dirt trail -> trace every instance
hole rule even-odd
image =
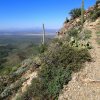
[[[90,24],[85,25],[86,28],[91,30],[92,32],[92,36],[90,40],[91,44],[93,48],[90,51],[91,57],[92,55],[93,60],[92,62],[88,62],[85,64],[85,68],[81,70],[81,71],[77,73],[73,73],[72,78],[72,79],[69,83],[68,85],[65,85],[63,90],[62,91],[62,92],[59,97],[59,100],[100,100],[100,46],[97,44],[96,39],[97,38],[96,31],[96,27],[97,23],[95,22]]]

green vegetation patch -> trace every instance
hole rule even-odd
[[[78,32],[79,30],[75,28],[74,28],[70,30],[66,33],[71,37],[77,37],[78,36]]]
[[[78,50],[71,47],[66,43],[65,45],[61,40],[56,40],[56,42],[53,41],[53,45],[52,42],[48,48],[48,50],[43,53],[40,57],[42,62],[41,68],[39,72],[38,78],[34,79],[33,80],[31,86],[26,90],[28,91],[24,93],[21,98],[17,99],[20,100],[31,100],[33,97],[36,100],[56,100],[58,98],[59,94],[62,89],[64,84],[66,84],[71,80],[71,76],[72,72],[76,72],[80,70],[81,69],[84,62],[89,61],[90,61],[91,58],[87,50],[85,49]]]
[[[81,16],[81,8],[76,8],[72,9],[69,13],[70,14],[72,19],[74,19]]]
[[[100,45],[100,31],[98,31],[97,33],[96,31],[97,37],[97,39],[96,40],[99,45]]]
[[[100,17],[100,9],[98,5],[100,2],[100,1],[96,1],[96,3],[94,7],[94,10],[92,11],[90,11],[90,17],[92,20],[93,21],[94,21],[98,18]]]
[[[94,12],[91,17],[92,20],[94,21],[98,18],[100,17],[100,8],[99,10]]]
[[[91,38],[91,34],[92,32],[90,30],[86,29],[84,31],[84,40],[90,39]]]
[[[100,36],[100,31],[99,31],[95,33],[98,34],[96,35]]]

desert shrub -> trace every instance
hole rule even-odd
[[[89,39],[91,36],[91,31],[86,29],[84,31],[84,39]]]
[[[100,36],[100,31],[98,31],[96,32],[97,36]]]
[[[74,8],[76,9],[72,9],[69,13],[70,14],[72,19],[74,19],[80,16],[81,14],[81,8]]]
[[[99,9],[98,5],[100,2],[100,0],[97,0],[95,5],[94,6],[94,10],[92,10],[88,13],[90,14],[89,17],[92,21],[95,21],[99,16],[100,18],[100,7]]]
[[[74,28],[72,29],[71,29],[66,33],[71,37],[77,37],[78,33],[78,30]]]
[[[39,53],[43,53],[47,48],[47,44],[41,44],[39,47]]]
[[[96,40],[99,45],[100,45],[100,38],[96,38],[98,39]]]
[[[90,17],[94,14],[94,10],[91,10],[89,13],[89,17],[92,18]]]
[[[94,22],[99,16],[100,18],[100,10],[99,10],[95,12],[94,12],[91,17],[91,18]]]
[[[54,47],[54,44],[58,44],[57,43],[61,45],[62,45],[62,41],[63,37],[62,39],[54,38],[49,46],[53,44]]]
[[[12,92],[15,92],[23,85],[21,84],[27,80],[24,78],[21,79],[17,81],[18,82],[12,83],[9,87],[8,85],[0,95],[0,99],[1,97],[2,99],[12,94],[14,93]]]
[[[28,67],[20,67],[19,69],[11,74],[11,77],[16,77],[20,76],[26,71],[30,68]]]
[[[91,30],[89,30],[85,28],[81,30],[78,35],[78,40],[82,40],[81,41],[83,40],[85,42],[84,40],[86,40],[90,38],[91,36]]]
[[[32,97],[36,100],[56,100],[58,97],[59,93],[63,87],[63,85],[68,83],[71,79],[71,74],[74,70],[74,72],[79,71],[82,66],[82,64],[86,61],[90,61],[90,56],[87,50],[85,49],[78,50],[73,48],[66,44],[61,43],[61,39],[60,42],[55,43],[53,42],[51,50],[50,48],[45,52],[41,55],[41,59],[42,63],[41,68],[38,74],[38,78],[34,79],[33,80],[31,85],[28,89],[27,92],[25,92],[21,98],[23,99],[21,100],[31,100],[32,98]],[[58,41],[57,39],[56,41]]]
[[[10,83],[9,78],[8,76],[0,76],[0,95],[2,92],[9,83]]]
[[[20,97],[19,95],[18,100],[32,100],[32,96],[33,98],[34,96],[35,100],[45,100],[44,97],[44,92],[45,86],[42,81],[38,78],[34,78],[36,79],[33,79],[30,87],[28,87],[27,91]]]

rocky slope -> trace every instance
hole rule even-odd
[[[69,83],[69,84],[64,86],[64,89],[63,89],[61,94],[59,96],[59,100],[100,100],[100,46],[97,44],[96,39],[97,39],[96,30],[100,30],[100,18],[94,22],[89,23],[89,22],[84,24],[84,28],[86,28],[92,31],[92,36],[89,41],[90,41],[90,44],[91,42],[93,48],[90,51],[90,53],[93,59],[92,62],[88,62],[85,64],[85,68],[81,70],[81,71],[77,73],[73,73],[72,78],[72,79]]]
[[[50,63],[50,67],[49,65],[48,70],[45,71],[49,73],[45,75],[51,74],[53,71],[54,76],[52,76],[55,80],[56,71],[54,71],[56,68],[51,72],[49,71],[52,66],[51,65],[53,63],[55,64],[53,66],[57,65],[58,68],[57,61],[59,65],[59,62],[63,57],[64,55],[64,63],[68,57],[67,58],[65,57],[66,53],[65,51],[65,54],[62,52],[60,52],[61,54],[60,54],[55,58],[57,54],[61,50],[62,51],[66,48],[61,48],[68,43],[69,47],[70,42],[73,42],[73,41],[63,41],[64,38],[63,37],[67,37],[68,34],[66,33],[73,28],[78,29],[82,39],[83,36],[85,35],[83,34],[85,29],[90,30],[91,30],[91,38],[88,40],[92,47],[93,48],[89,50],[90,54],[91,54],[92,60],[91,62],[86,62],[84,68],[82,69],[78,72],[72,74],[72,80],[68,79],[69,84],[65,85],[59,96],[58,100],[100,100],[100,47],[97,43],[97,37],[96,32],[97,30],[100,31],[100,19],[99,17],[96,21],[92,22],[88,20],[89,12],[95,9],[92,7],[90,8],[85,13],[85,21],[84,25],[81,30],[81,32],[79,28],[81,27],[80,20],[80,18],[78,18],[71,20],[67,23],[64,23],[64,25],[62,29],[58,33],[58,38],[60,38],[62,37],[62,42],[58,39],[55,44],[53,42],[50,47],[50,44],[48,50],[48,51],[44,53],[45,55],[45,57],[43,59],[45,58],[46,63]],[[33,58],[35,59],[31,58],[24,60],[20,66],[10,77],[11,77],[15,80],[14,81],[6,86],[8,87],[4,89],[0,95],[4,100],[18,100],[18,97],[23,95],[28,89],[28,87],[30,87],[32,83],[32,79],[34,81],[33,79],[38,77],[38,71],[42,69],[41,66],[43,67],[44,66],[44,62],[43,61],[41,65],[41,61],[38,56]],[[81,39],[78,41],[74,40],[74,42],[75,45],[71,45],[72,48],[76,49],[76,53],[78,50],[79,49],[87,49],[86,45],[87,45],[86,41],[82,40],[84,41],[80,42]],[[55,85],[54,89],[56,89],[58,86],[58,82],[60,87],[62,90],[63,83],[63,81],[61,85],[60,79],[61,77],[59,76],[65,77],[63,74],[64,70],[61,75],[59,73],[56,79],[57,81],[57,83],[54,79],[49,89],[53,90],[52,89],[52,87]],[[62,63],[59,68],[61,68],[61,66],[67,66],[66,64]],[[74,60],[80,56],[75,56]],[[59,55],[62,58],[60,59],[58,60]],[[48,99],[50,100],[54,100],[53,97],[51,96],[52,99]],[[60,88],[58,92],[58,90],[57,94],[57,96],[59,92],[60,90]],[[71,57],[71,61],[73,62],[73,60]],[[39,100],[43,100],[43,99],[36,99]],[[68,64],[70,65],[70,60]],[[51,50],[51,48],[53,49],[55,50]],[[71,54],[69,58],[70,58],[72,54]],[[34,98],[33,96],[30,98]],[[28,99],[24,99],[22,100],[26,100]],[[66,52],[69,53],[69,52],[70,51]],[[75,54],[74,52],[73,56]],[[54,82],[55,82],[55,84],[53,84]],[[54,91],[53,91],[54,93],[56,92]],[[83,55],[82,57],[84,58]],[[71,78],[71,73],[70,76]],[[51,79],[50,82],[52,79],[51,77]],[[41,86],[40,83],[39,85]],[[59,46],[63,46],[61,47]],[[83,64],[82,62],[81,64]],[[76,68],[78,68],[77,66]],[[43,69],[42,71],[44,71]],[[41,80],[40,82],[42,82]],[[37,88],[36,86],[35,88]],[[46,100],[45,98],[44,99],[45,100]],[[47,55],[48,54],[50,55]],[[78,61],[79,63],[79,60]],[[44,68],[45,70],[45,67]],[[47,93],[47,90],[46,91]]]

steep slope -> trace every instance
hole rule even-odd
[[[72,78],[72,79],[69,83],[69,84],[64,86],[64,89],[63,89],[61,94],[59,96],[59,100],[100,100],[100,47],[97,43],[96,41],[97,37],[96,32],[98,26],[100,29],[100,25],[99,23],[100,19],[96,20],[98,21],[92,23],[88,23],[84,25],[84,28],[86,28],[92,31],[92,36],[90,40],[91,43],[93,48],[90,51],[90,53],[93,59],[92,62],[88,62],[85,64],[85,68],[81,70],[81,71],[77,73],[73,73]]]
[[[14,94],[16,95],[12,97],[11,100],[16,100],[18,96],[22,95],[27,89],[29,85],[30,87],[32,79],[37,77],[37,71],[35,71],[31,73],[29,72],[28,72],[23,76],[26,77],[28,80],[24,82],[22,86],[19,90],[18,93]]]
[[[50,43],[45,51],[35,57],[34,57],[24,60],[17,70],[14,71],[9,77],[9,82],[11,79],[11,81],[8,85],[6,81],[7,86],[2,90],[0,96],[2,100],[54,100],[100,100],[100,70],[99,65],[100,67],[100,50],[96,40],[97,38],[96,31],[100,29],[100,18],[94,22],[91,22],[86,16],[85,20],[84,25],[84,28],[80,22],[80,17],[77,17],[79,18],[69,20],[69,22],[64,24],[63,28],[58,33],[58,38],[56,38]],[[88,40],[85,36],[86,34],[91,35],[91,39],[89,36]],[[83,64],[85,63],[85,69],[83,65]],[[91,48],[90,44],[92,45],[92,49],[89,48]],[[90,29],[92,33],[89,33]],[[59,92],[62,90],[62,93]],[[44,49],[44,47],[42,48],[40,49]],[[91,62],[91,58],[92,56],[92,60]],[[94,6],[93,9],[91,10],[94,10]],[[89,43],[88,41],[89,38]],[[63,87],[64,84],[64,89]]]

